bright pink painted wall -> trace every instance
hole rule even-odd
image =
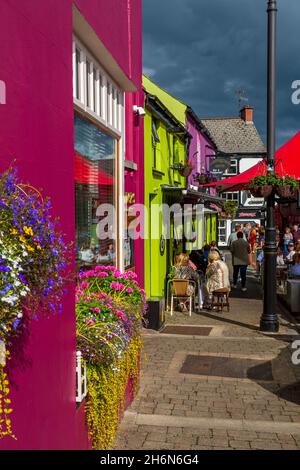
[[[0,0],[0,80],[5,81],[7,89],[7,104],[0,106],[0,171],[4,171],[15,158],[21,178],[42,189],[44,194],[51,197],[53,204],[53,214],[60,216],[62,229],[69,240],[74,240],[73,112],[72,85],[72,0]],[[29,330],[29,336],[21,355],[19,341],[11,355],[17,360],[11,361],[9,373],[12,384],[12,397],[14,412],[12,417],[14,430],[18,438],[17,442],[7,439],[0,441],[0,449],[64,449],[87,448],[87,438],[81,413],[76,413],[75,398],[75,325],[74,290],[71,285],[65,299],[63,313],[52,318],[33,321]],[[128,47],[128,29],[127,0],[75,0],[76,4],[110,50],[127,75],[130,75]],[[138,81],[140,60],[132,62],[132,78]],[[135,37],[133,55],[141,52],[141,44]],[[128,142],[127,152],[133,154],[132,143]],[[140,0],[135,0],[134,3],[140,7]],[[140,24],[133,28],[139,30]]]

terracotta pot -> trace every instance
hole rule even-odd
[[[284,198],[292,198],[295,194],[295,193],[291,188],[291,186],[277,186],[276,188],[276,192],[279,197]]]
[[[248,189],[254,197],[263,197],[265,198],[271,195],[273,188],[273,186],[271,185],[252,185],[254,186],[249,186]]]

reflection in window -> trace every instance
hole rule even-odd
[[[75,157],[75,200],[76,222],[76,246],[77,262],[79,267],[89,266],[97,264],[115,264],[116,259],[116,249],[113,237],[100,240],[97,235],[97,226],[103,217],[99,217],[99,206],[103,204],[115,205],[115,174],[116,140],[76,114],[74,125]],[[107,227],[112,233],[116,230],[114,217],[111,222],[112,226]]]

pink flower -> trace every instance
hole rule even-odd
[[[81,289],[77,288],[76,287],[76,292],[79,296],[84,295],[84,293]]]
[[[115,278],[119,278],[122,277],[122,273],[118,270],[114,270],[113,275]]]
[[[81,283],[80,288],[83,289],[89,286],[89,283],[86,281],[85,281]]]
[[[76,294],[75,296],[75,301],[78,302],[79,300],[78,296]]]
[[[105,298],[109,296],[105,293],[106,292],[101,291],[98,293],[98,296],[101,298]]]
[[[112,305],[109,303],[106,304],[108,308],[112,308]]]
[[[132,293],[133,291],[134,290],[130,287],[129,286],[126,290],[127,293]]]
[[[126,318],[123,312],[118,309],[117,310],[116,308],[115,313],[118,317],[119,318],[123,321],[126,321]]]
[[[101,309],[97,307],[92,307],[91,310],[97,312],[97,313],[101,313]]]
[[[125,288],[124,284],[120,283],[116,281],[115,281],[111,283],[110,286],[111,288],[117,290],[115,291],[119,291]]]
[[[95,322],[89,319],[87,322],[87,324],[91,325],[92,327],[95,323]]]
[[[104,272],[98,272],[97,275],[97,277],[108,277],[109,276],[108,273]]]

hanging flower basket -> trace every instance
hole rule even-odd
[[[178,170],[180,175],[184,177],[188,177],[191,173],[192,171],[192,167],[186,166],[183,167]]]
[[[254,178],[249,182],[247,186],[247,190],[255,197],[265,198],[269,197],[272,193],[273,189],[276,185],[277,184],[278,176],[277,175],[272,173],[273,174],[261,175]]]
[[[186,177],[190,176],[190,175],[193,170],[193,166],[191,162],[189,161],[184,162],[186,163],[178,163],[171,166],[171,167],[173,170],[177,170],[181,176]]]
[[[237,211],[237,202],[232,200],[224,202],[221,213],[220,212],[220,217],[224,219],[234,219],[236,215]]]
[[[224,211],[221,211],[220,214],[220,218],[223,219],[232,219],[232,214]]]
[[[262,198],[266,198],[272,194],[273,188],[271,185],[258,185],[252,184],[254,185],[249,185],[247,189],[249,190],[252,196]]]
[[[282,178],[278,178],[276,188],[276,193],[279,197],[284,198],[291,198],[295,197],[295,193],[299,188],[299,183],[296,179],[289,176]]]
[[[197,180],[199,184],[199,185],[203,185],[208,183],[209,182],[208,179],[207,175],[204,174],[200,174],[195,177],[196,182]]]
[[[290,187],[292,186],[277,186],[276,189],[276,193],[279,197],[284,198],[293,198],[295,195],[295,191]]]

